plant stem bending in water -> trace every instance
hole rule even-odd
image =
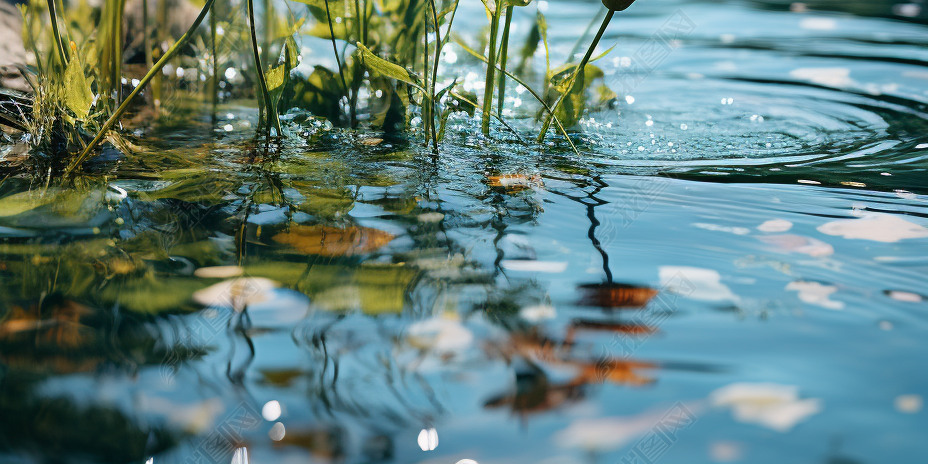
[[[266,122],[268,135],[270,131],[270,124],[273,123],[279,137],[282,133],[279,117],[275,108],[269,92],[266,77],[261,60],[257,39],[254,10],[254,0],[247,0],[247,4],[250,27],[250,32],[253,51],[253,55],[260,89],[262,94],[266,113],[262,118],[267,117]]]
[[[108,132],[125,112],[132,101],[150,82],[161,70],[180,50],[189,40],[200,25],[214,4],[215,0],[206,0],[205,4],[191,26],[159,60],[146,74],[135,88],[107,120],[90,143],[84,149],[81,153],[66,169],[65,175],[69,175],[84,162],[104,138]]]
[[[510,72],[498,69],[504,76],[508,77],[525,88],[542,106],[551,117],[558,129],[565,138],[573,151],[578,155],[580,154],[566,130],[560,121],[555,115],[551,107],[546,103],[542,97],[525,82]],[[460,40],[455,42],[465,51],[485,63],[488,63],[488,59],[469,47]]]
[[[587,50],[584,56],[572,74],[569,82],[565,90],[560,96],[552,108],[543,125],[537,139],[537,143],[542,143],[544,140],[553,118],[564,99],[571,93],[579,75],[585,72],[585,68],[589,61],[595,49],[605,32],[616,10],[610,9],[604,18],[599,30]]]

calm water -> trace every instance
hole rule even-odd
[[[804,6],[777,1],[705,2],[646,0],[618,16],[602,44],[615,50],[598,63],[621,101],[584,119],[579,158],[557,141],[541,150],[500,131],[494,141],[477,137],[477,120],[455,119],[438,160],[410,140],[332,130],[293,114],[288,126],[305,134],[288,138],[277,155],[265,156],[246,140],[257,115],[245,106],[225,105],[215,126],[204,114],[144,131],[136,151],[94,163],[100,174],[84,178],[75,189],[44,188],[23,176],[0,183],[0,456],[3,462],[82,462],[593,463],[660,462],[845,463],[916,462],[928,453],[925,356],[928,352],[928,198],[924,175],[928,164],[928,5],[872,1],[812,1]],[[552,55],[561,62],[599,7],[599,2],[548,2]],[[506,112],[527,139],[534,124],[528,96],[512,87]],[[447,68],[478,88],[479,67],[457,48],[457,62]],[[480,2],[465,2],[461,30],[483,26]],[[304,60],[326,62],[327,44],[307,38]],[[531,6],[514,34],[522,37],[535,10]]]

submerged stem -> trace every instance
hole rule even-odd
[[[577,76],[585,71],[585,67],[588,63],[595,49],[605,32],[605,31],[614,15],[615,11],[610,9],[604,18],[599,30],[587,50],[583,58],[572,74],[570,80],[566,89],[560,96],[552,108],[552,111],[546,119],[536,141],[541,144],[544,140],[555,113],[563,101],[572,91],[577,79]]]
[[[490,128],[490,115],[492,110],[493,92],[495,85],[495,76],[497,57],[497,52],[496,48],[500,15],[499,0],[497,2],[491,18],[488,65],[486,75],[483,106],[482,113],[482,133],[489,136]]]
[[[128,108],[131,102],[161,70],[174,55],[185,45],[202,22],[216,0],[206,0],[204,7],[191,26],[142,78],[140,82],[103,125],[94,138],[84,149],[77,159],[72,162],[66,170],[65,175],[68,175],[85,161],[90,154],[103,139],[108,131],[113,127],[122,115]]]

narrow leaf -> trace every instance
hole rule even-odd
[[[357,43],[357,47],[361,53],[363,64],[372,71],[382,74],[387,77],[393,79],[409,84],[424,92],[425,91],[415,80],[406,69],[377,56],[361,43]]]

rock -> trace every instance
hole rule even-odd
[[[18,65],[26,64],[27,56],[22,39],[22,15],[15,5],[6,0],[0,0],[0,88],[12,89],[22,91],[30,91],[31,89],[19,70]]]

